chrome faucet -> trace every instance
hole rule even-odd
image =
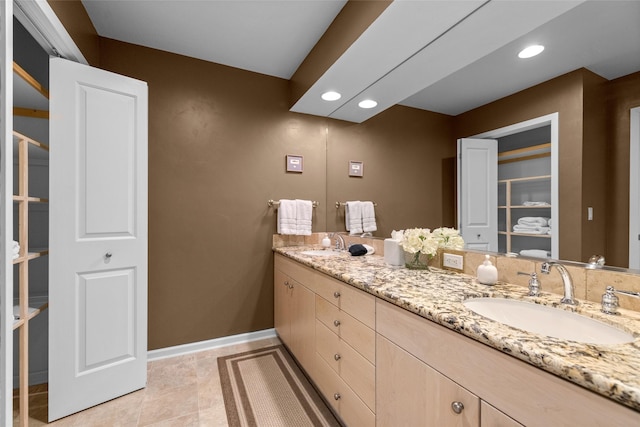
[[[561,300],[561,303],[572,305],[578,305],[577,301],[574,297],[574,288],[571,277],[569,273],[565,267],[561,264],[556,262],[551,261],[549,262],[543,262],[541,266],[541,272],[544,274],[549,274],[552,267],[556,265],[556,268],[560,274],[563,282],[564,290],[564,296]]]
[[[332,232],[329,237],[333,238],[335,235],[336,239],[336,250],[346,250],[347,248],[346,243],[342,235],[337,232]]]

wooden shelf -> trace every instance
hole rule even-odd
[[[29,301],[27,309],[27,313],[26,320],[30,320],[34,318],[43,311],[48,308],[48,296],[35,296],[29,298]],[[19,300],[14,300],[13,313],[14,318],[13,325],[14,330],[23,325],[25,321],[25,319],[20,317],[20,309]]]
[[[539,175],[541,176],[524,177],[499,180],[498,183],[517,182],[535,181],[540,180],[549,180],[551,179],[551,175]]]
[[[546,144],[541,144],[513,150],[505,151],[498,154],[498,164],[508,163],[529,160],[539,158],[550,157],[551,153],[551,143],[544,143]]]

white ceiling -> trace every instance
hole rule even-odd
[[[640,1],[500,0],[395,0],[381,15],[325,73],[294,106],[291,110],[357,122],[361,122],[393,105],[398,104],[456,115],[573,70],[584,67],[610,80],[640,70]],[[166,0],[160,1],[82,0],[99,34],[103,36],[273,76],[289,79],[345,4],[344,0],[258,0],[210,1]],[[516,55],[521,48],[532,42],[542,43],[547,47],[542,54],[529,60],[517,60]],[[330,103],[320,100],[319,95],[329,88],[344,94],[340,101]],[[366,97],[377,99],[379,106],[370,110],[359,109],[357,102]]]

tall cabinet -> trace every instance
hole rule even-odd
[[[14,122],[13,141],[14,163],[14,187],[13,194],[14,224],[13,237],[15,248],[13,256],[14,274],[14,308],[13,312],[14,346],[14,376],[18,380],[13,382],[18,395],[19,411],[19,425],[27,427],[29,415],[29,384],[39,382],[37,377],[30,379],[30,360],[42,375],[41,381],[46,383],[46,347],[30,352],[30,344],[46,342],[47,321],[39,318],[48,305],[48,265],[47,261],[48,245],[48,91],[18,64],[14,62]]]

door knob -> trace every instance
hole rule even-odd
[[[112,253],[111,252],[107,252],[104,256],[106,257],[104,258],[110,259],[112,257]]]

